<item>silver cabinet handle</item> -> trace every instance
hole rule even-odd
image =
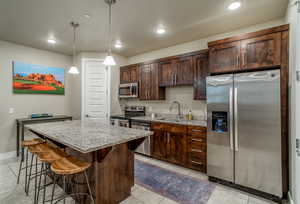
[[[196,132],[205,133],[207,131],[203,130],[192,129],[192,132]]]
[[[203,153],[203,151],[202,150],[192,149],[190,150],[193,152]]]
[[[202,162],[198,162],[191,160],[192,163],[200,165],[204,165],[203,164]]]
[[[235,87],[234,96],[234,107],[235,111],[234,111],[235,113],[234,118],[235,116],[234,120],[235,124],[233,125],[235,125],[234,130],[235,128],[235,151],[238,151],[239,147],[238,142],[238,101],[237,96],[238,98],[238,92],[237,94],[238,89],[236,88]]]
[[[203,140],[201,139],[190,139],[193,141],[199,142],[203,142]]]
[[[233,141],[233,88],[230,88],[229,95],[229,110],[230,108],[229,113],[230,125],[230,129],[229,132],[230,134],[230,146],[231,150],[234,150]]]

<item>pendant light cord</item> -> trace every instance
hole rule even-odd
[[[74,23],[73,26],[73,66],[75,66],[75,62],[76,48],[76,27]]]
[[[111,7],[112,3],[110,1],[109,6],[109,43],[108,47],[109,45],[108,54],[111,55],[111,21],[112,23],[111,14]]]

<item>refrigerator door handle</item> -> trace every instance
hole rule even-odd
[[[237,96],[238,98],[238,91],[237,93],[238,89],[236,88],[234,88],[234,124],[235,128],[234,126],[235,134],[235,151],[238,151],[239,147],[238,136],[238,101]]]
[[[230,128],[230,146],[231,150],[234,150],[233,139],[233,89],[231,86],[229,94],[229,112]]]

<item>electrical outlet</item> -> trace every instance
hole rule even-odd
[[[9,114],[13,114],[14,112],[14,108],[9,108]]]

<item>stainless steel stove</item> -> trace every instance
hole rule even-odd
[[[146,110],[147,109],[143,106],[126,106],[124,111],[124,115],[119,115],[111,116],[110,118],[112,126],[113,125],[117,125],[123,127],[127,127],[131,128],[131,119],[132,117],[145,116]]]

